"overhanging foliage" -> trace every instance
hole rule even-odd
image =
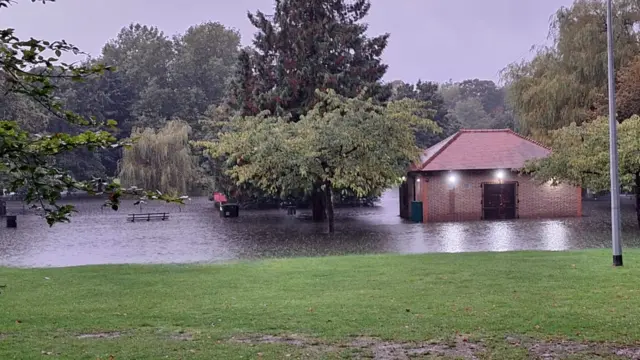
[[[541,181],[564,182],[597,191],[610,189],[609,156],[609,136],[608,119],[602,117],[592,121],[578,125],[574,123],[568,126],[552,132],[552,153],[549,157],[527,164],[526,171],[534,174],[535,178]],[[640,173],[640,117],[636,115],[618,125],[618,142],[620,182],[622,189],[630,191],[636,186],[636,180]]]

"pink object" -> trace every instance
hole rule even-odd
[[[223,194],[218,192],[214,192],[214,202],[225,203],[228,201],[227,197]]]

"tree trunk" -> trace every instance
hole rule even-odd
[[[636,205],[636,215],[638,223],[639,228],[640,226],[640,172],[636,172],[635,177],[635,185]]]
[[[326,219],[325,214],[324,198],[325,196],[320,183],[315,183],[311,196],[312,218],[313,222],[322,222]]]
[[[332,191],[332,185],[330,181],[325,181],[325,193],[326,199],[325,203],[326,209],[326,214],[328,219],[329,225],[329,233],[334,233],[334,211]]]

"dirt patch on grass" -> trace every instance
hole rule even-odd
[[[253,344],[284,344],[296,346],[303,346],[310,345],[310,339],[298,336],[299,335],[284,336],[280,336],[264,335],[266,336],[261,336],[245,338],[232,339],[233,341],[242,343]]]
[[[316,339],[294,335],[289,336],[258,336],[243,338],[233,338],[232,341],[248,344],[284,344],[303,348],[314,353],[338,353],[348,351],[353,359],[396,360],[406,360],[421,356],[437,356],[469,360],[474,360],[486,350],[482,344],[469,342],[466,338],[461,336],[452,341],[445,343],[409,343],[385,341],[380,339],[360,337],[348,342],[337,344],[324,343]]]
[[[473,343],[463,336],[459,336],[449,342],[413,343],[405,343],[384,341],[372,338],[359,338],[348,344],[351,347],[356,347],[365,350],[364,353],[370,352],[373,359],[384,360],[396,360],[411,359],[418,356],[435,356],[459,359],[478,359],[479,354],[483,353],[485,349],[483,345],[479,343]]]
[[[622,347],[615,350],[615,355],[621,357],[635,360],[639,360],[640,358],[640,347],[631,348],[627,347]]]
[[[622,346],[617,344],[589,342],[581,342],[561,340],[555,341],[541,341],[529,338],[507,337],[506,341],[514,346],[522,347],[528,350],[530,356],[537,359],[550,360],[572,358],[609,358],[612,356],[616,356],[622,359],[640,360],[640,346]]]
[[[169,337],[171,340],[180,341],[193,341],[194,339],[194,335],[188,332],[177,332],[179,333],[174,333],[169,336]]]
[[[113,339],[117,338],[121,336],[121,332],[98,332],[96,333],[87,333],[81,334],[76,337],[79,339]]]

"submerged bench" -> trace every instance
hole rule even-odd
[[[164,220],[162,221],[169,219],[169,213],[141,213],[137,214],[129,214],[127,218],[127,220],[132,222],[139,221]]]

